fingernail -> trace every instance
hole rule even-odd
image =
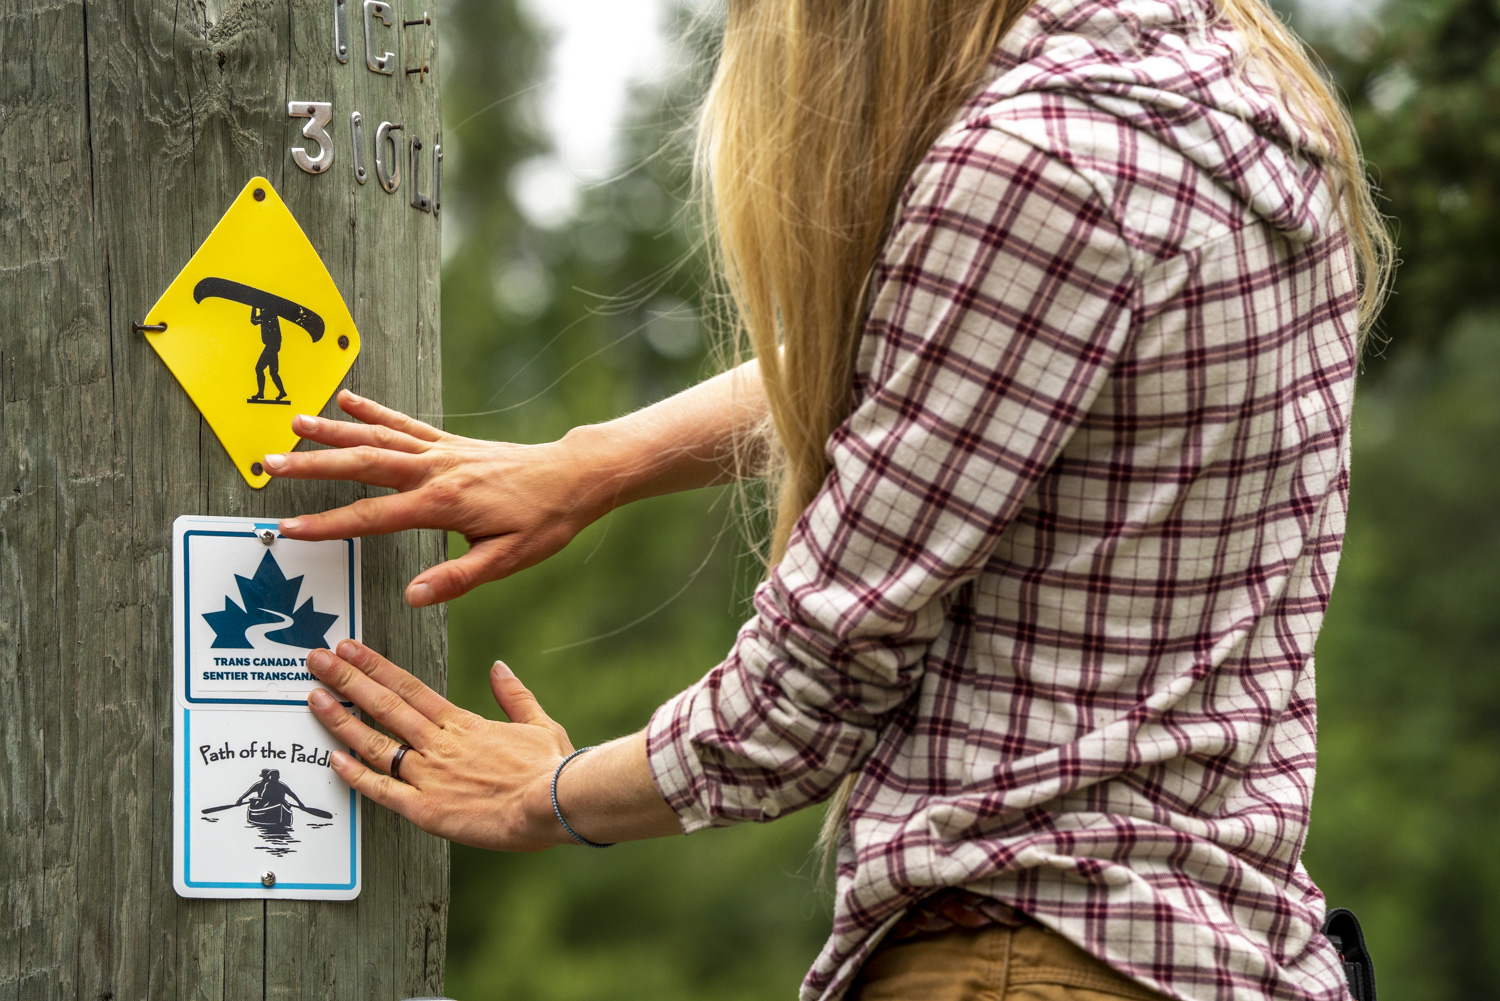
[[[515,678],[516,676],[512,670],[504,662],[496,660],[491,671],[496,675],[503,678]]]
[[[327,708],[333,705],[334,701],[330,695],[325,691],[321,689],[317,689],[310,693],[309,701],[313,707],[321,709]]]
[[[264,465],[269,468],[274,470],[283,468],[286,463],[286,455],[277,453],[275,454],[268,454],[264,456]]]
[[[339,656],[346,660],[352,660],[358,649],[355,643],[350,639],[343,639],[337,646],[337,652]]]
[[[352,391],[346,389],[343,391],[350,402],[363,402],[363,399]]]
[[[296,421],[297,427],[302,430],[314,430],[317,424],[317,419],[310,415],[303,414],[297,416]]]
[[[331,659],[327,651],[319,649],[312,652],[309,656],[307,662],[307,667],[314,673],[321,672],[329,666]]]
[[[435,592],[431,585],[423,582],[410,586],[406,594],[406,598],[409,605],[413,607],[421,607],[431,604],[435,599]]]
[[[299,528],[301,524],[301,519],[293,517],[294,518],[282,519],[278,526],[284,531],[293,531]]]
[[[331,753],[330,762],[333,768],[337,770],[342,770],[348,767],[349,761],[348,756],[343,752],[335,750]]]

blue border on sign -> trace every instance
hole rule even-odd
[[[353,890],[357,881],[358,863],[356,834],[358,823],[356,793],[351,786],[349,805],[350,831],[350,870],[348,883],[278,883],[267,889],[260,881],[238,882],[197,881],[191,879],[192,812],[191,787],[191,750],[190,723],[192,710],[183,707],[183,745],[184,749],[183,770],[183,879],[186,886],[197,888],[235,888],[264,889],[269,893],[274,893],[276,889],[299,890]]]
[[[254,531],[239,532],[203,530],[189,530],[184,532],[182,545],[183,577],[183,633],[180,640],[183,644],[184,700],[193,705],[294,705],[305,702],[305,693],[292,693],[292,698],[282,699],[220,698],[194,697],[193,690],[191,647],[191,629],[192,625],[189,544],[193,536],[259,538]],[[356,632],[355,599],[354,539],[343,539],[347,548],[346,563],[348,573],[349,631],[351,635]],[[274,522],[263,525],[256,523],[255,528],[276,529]]]

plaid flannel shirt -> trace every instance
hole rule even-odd
[[[1344,529],[1356,339],[1354,268],[1319,163],[1328,147],[1294,123],[1244,62],[1244,41],[1201,0],[1040,0],[1004,39],[989,78],[913,174],[876,272],[870,315],[859,346],[853,410],[827,443],[832,472],[801,519],[726,660],[654,714],[647,733],[653,778],[687,831],[773,817],[824,799],[847,772],[859,773],[840,850],[832,935],[801,990],[805,1000],[839,997],[879,939],[918,899],[956,885],[1013,905],[1147,986],[1192,1001],[1335,1001],[1345,996],[1341,966],[1320,930],[1324,900],[1299,863],[1309,817],[1315,755],[1313,649],[1334,577]]]

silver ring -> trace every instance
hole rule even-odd
[[[392,759],[389,770],[389,774],[391,778],[399,781],[399,773],[402,760],[405,754],[412,749],[411,745],[402,743],[395,752]]]

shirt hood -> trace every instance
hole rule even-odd
[[[1037,0],[1005,38],[994,56],[996,77],[983,89],[986,103],[1033,91],[1064,91],[1154,137],[1194,163],[1270,225],[1300,244],[1322,236],[1331,208],[1321,167],[1333,154],[1329,139],[1294,119],[1249,55],[1247,39],[1215,9],[1214,0]]]

